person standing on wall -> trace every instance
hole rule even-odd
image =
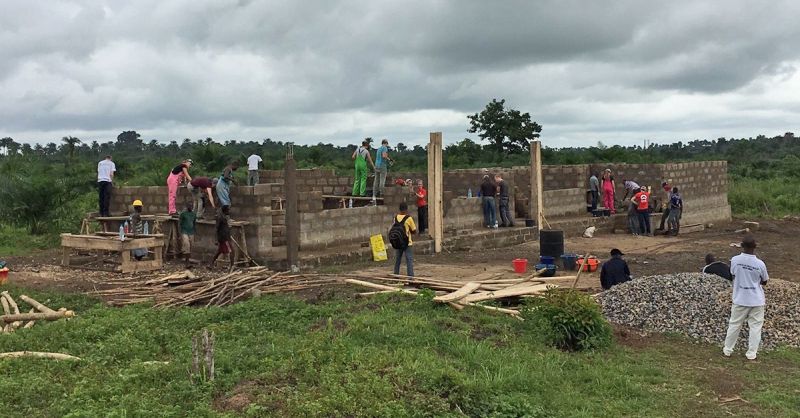
[[[178,189],[181,183],[185,181],[189,183],[192,179],[188,171],[192,164],[192,159],[186,159],[180,164],[174,167],[171,171],[167,179],[168,195],[168,211],[169,215],[178,215],[176,204]]]
[[[631,201],[637,205],[637,210],[639,221],[639,230],[642,234],[651,235],[650,214],[649,202],[650,198],[650,193],[648,192],[646,187],[640,187],[640,191],[634,195]]]
[[[97,176],[99,204],[99,216],[104,217],[110,216],[110,204],[113,187],[112,183],[116,168],[111,156],[112,155],[108,155],[98,163],[97,172]]]
[[[490,179],[489,175],[484,175],[480,190],[482,202],[482,207],[484,218],[484,223],[487,228],[498,228],[496,217],[495,202],[496,185]]]
[[[730,357],[737,342],[742,325],[746,319],[749,329],[748,349],[745,355],[748,360],[755,360],[761,339],[761,329],[764,323],[765,297],[763,288],[767,283],[769,279],[765,263],[755,255],[756,242],[753,237],[748,236],[743,239],[741,246],[743,252],[731,259],[731,273],[733,277],[733,292],[731,312],[723,350],[725,356]]]
[[[615,181],[611,171],[611,169],[605,169],[602,178],[603,204],[606,209],[610,210],[611,215],[616,213],[615,202]]]
[[[259,163],[263,161],[261,157],[257,154],[253,154],[248,157],[247,161],[248,165],[248,178],[247,182],[248,186],[254,186],[259,183],[260,178],[259,175]]]
[[[383,139],[381,145],[376,152],[375,167],[375,176],[373,184],[373,205],[375,202],[377,197],[383,197],[386,179],[389,165],[394,162],[389,155],[388,139]]]
[[[589,179],[589,185],[588,189],[590,193],[591,197],[590,207],[592,211],[596,210],[598,204],[600,187],[600,183],[596,173],[592,173],[591,177]]]
[[[367,160],[375,171],[376,167],[372,160],[369,150],[369,141],[362,141],[362,146],[357,148],[351,156],[355,163],[355,168],[354,183],[352,193],[353,196],[365,196],[366,192],[366,183],[368,171],[367,170]]]
[[[188,183],[187,187],[192,194],[196,217],[202,219],[206,204],[205,202],[206,198],[212,207],[216,208],[213,197],[211,193],[211,190],[214,184],[218,179],[211,180],[209,177],[199,176],[194,178]]]
[[[509,187],[500,174],[495,174],[495,180],[499,197],[499,209],[501,222],[500,227],[513,227],[514,225],[513,217],[510,212],[509,195]]]
[[[417,186],[415,192],[417,199],[418,214],[419,224],[419,233],[423,234],[428,227],[428,216],[427,195],[427,191],[424,187],[423,180],[418,178],[417,182]]]
[[[216,191],[219,202],[222,207],[226,206],[231,207],[230,186],[235,183],[234,172],[238,169],[239,165],[238,161],[234,161],[224,168],[216,184]]]

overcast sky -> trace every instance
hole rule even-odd
[[[137,130],[146,141],[212,137],[218,140],[292,140],[299,143],[355,143],[366,136],[413,144],[427,142],[428,131],[443,131],[446,143],[469,137],[467,115],[481,110],[493,98],[506,98],[508,106],[527,112],[543,126],[542,139],[546,146],[641,144],[644,138],[663,143],[700,138],[770,136],[796,130],[800,115],[800,2],[796,1],[526,1],[413,0],[393,1],[284,1],[213,0],[59,1],[1,0],[0,9],[0,134],[24,142],[50,142],[70,134],[86,141],[114,139],[121,130]]]

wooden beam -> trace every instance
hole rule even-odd
[[[544,222],[543,203],[543,183],[542,172],[541,149],[541,143],[538,139],[530,142],[531,163],[530,170],[531,174],[530,179],[531,192],[530,203],[530,218],[536,220],[537,229],[542,231]]]
[[[530,286],[517,288],[497,290],[497,291],[472,294],[462,299],[463,302],[467,302],[469,303],[502,298],[506,297],[527,295],[539,293],[545,291],[548,286],[553,286],[555,285],[541,284],[538,284]]]
[[[441,296],[434,297],[434,300],[438,302],[455,302],[462,299],[470,294],[474,291],[481,287],[481,282],[468,282],[462,287],[454,292]]]
[[[431,132],[427,153],[428,153],[428,189],[429,227],[430,233],[434,241],[434,250],[436,254],[442,252],[443,230],[443,178],[442,155],[442,132]]]
[[[298,208],[298,199],[296,175],[296,163],[293,157],[293,152],[291,144],[290,144],[287,152],[284,171],[284,191],[286,196],[285,217],[286,246],[288,267],[298,266],[298,259],[300,230]]]

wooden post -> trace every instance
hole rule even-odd
[[[285,214],[287,259],[287,265],[290,269],[294,270],[298,264],[299,238],[299,228],[298,197],[296,183],[296,163],[293,157],[293,148],[292,144],[288,144],[285,165],[285,172],[284,177],[285,181],[284,188],[286,196]]]
[[[428,157],[428,197],[429,217],[428,222],[431,235],[434,241],[434,250],[436,254],[442,252],[443,229],[443,178],[442,155],[442,132],[430,132],[430,140],[427,151]]]
[[[542,231],[544,222],[543,207],[543,183],[542,172],[541,149],[541,144],[539,140],[530,141],[531,165],[531,175],[530,182],[531,186],[530,207],[530,218],[536,220],[537,229]]]

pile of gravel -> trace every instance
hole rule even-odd
[[[678,333],[697,340],[720,345],[724,340],[730,313],[732,290],[730,282],[715,275],[699,273],[679,273],[674,274],[642,277],[616,286],[598,295],[597,299],[601,306],[604,314],[611,322],[653,332]],[[784,345],[800,347],[800,285],[773,278],[764,289],[767,302],[764,325],[762,329],[762,348],[769,349]],[[747,326],[744,325],[736,348],[747,347]]]

